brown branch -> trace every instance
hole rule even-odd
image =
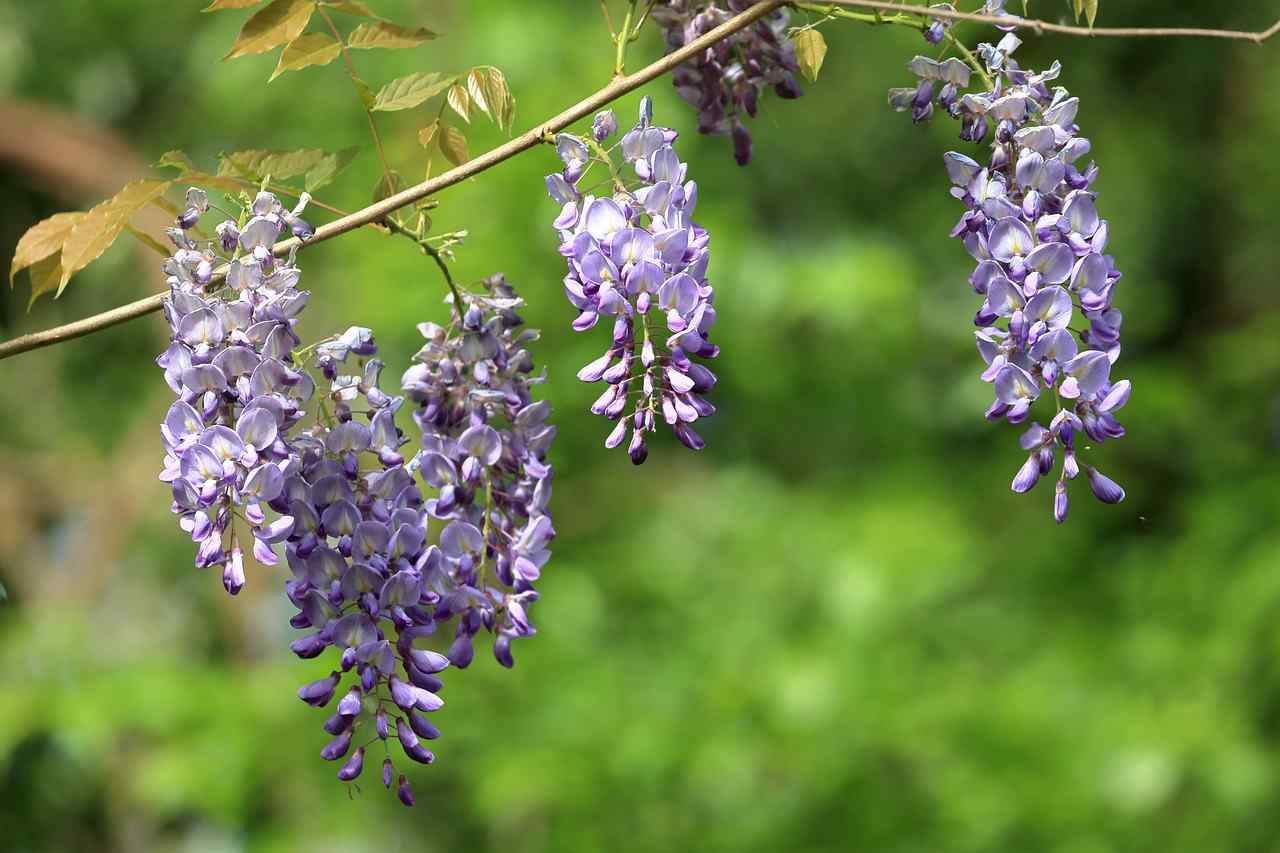
[[[305,245],[326,241],[368,224],[380,222],[393,212],[485,171],[522,152],[550,140],[552,135],[650,81],[661,76],[713,44],[749,26],[757,20],[785,4],[787,0],[763,0],[700,37],[633,74],[619,77],[600,90],[507,142],[442,174],[319,227]],[[87,335],[158,310],[165,294],[155,295],[58,327],[22,336],[0,344],[0,359]],[[273,251],[278,256],[286,255],[299,241],[295,238],[277,243]]]
[[[382,222],[389,214],[476,175],[550,138],[556,133],[642,85],[666,73],[713,44],[741,30],[783,5],[788,5],[787,0],[763,0],[709,32],[633,74],[617,77],[607,86],[512,140],[444,173],[318,228],[307,244],[325,241],[368,224]],[[1280,32],[1280,21],[1262,32],[1250,32],[1193,28],[1090,28],[1055,24],[1013,16],[999,17],[876,0],[827,0],[821,5],[857,7],[937,18],[1009,26],[1038,32],[1093,37],[1202,37],[1249,41],[1261,44]],[[89,334],[160,309],[164,294],[157,294],[75,322],[0,343],[0,359]],[[276,244],[275,254],[284,256],[299,242],[295,238]]]
[[[877,0],[821,0],[807,5],[813,6],[866,8],[886,12],[913,14],[930,18],[990,24],[1030,30],[1039,35],[1050,33],[1083,37],[1158,38],[1194,37],[1246,41],[1261,44],[1280,33],[1280,20],[1263,31],[1244,31],[1203,28],[1165,27],[1096,28],[1058,24],[1011,15],[997,16],[929,8],[919,5]]]

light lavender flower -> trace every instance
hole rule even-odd
[[[494,633],[493,655],[503,666],[512,667],[511,640],[536,633],[526,611],[538,596],[533,587],[550,555],[548,546],[555,534],[549,509],[553,471],[546,456],[557,429],[547,423],[551,406],[533,400],[530,387],[541,382],[526,346],[538,338],[538,332],[525,329],[517,311],[524,303],[500,274],[485,280],[483,293],[464,293],[460,322],[456,314],[448,328],[426,322],[418,327],[427,341],[401,380],[407,397],[419,405],[413,416],[422,433],[421,449],[409,464],[438,494],[424,505],[429,516],[446,522],[440,535],[440,560],[427,583],[440,600],[434,610],[437,623],[457,617],[449,659],[455,666],[466,667],[473,657],[472,639],[481,629]]]
[[[273,547],[290,534],[294,520],[286,513],[269,522],[265,509],[280,493],[291,454],[286,432],[299,420],[315,386],[294,364],[293,351],[300,344],[293,328],[310,295],[297,289],[300,275],[292,256],[277,260],[271,250],[290,220],[296,223],[307,198],[288,213],[271,193],[260,193],[243,228],[231,221],[221,224],[217,241],[196,242],[187,233],[210,207],[205,192],[193,187],[187,194],[187,206],[169,235],[177,249],[164,265],[170,292],[164,302],[164,314],[174,334],[170,346],[156,359],[177,398],[160,426],[166,454],[160,480],[171,484],[174,512],[197,545],[196,566],[222,568],[224,586],[234,595],[244,586],[243,547],[232,518],[242,517],[250,534],[252,552],[258,562],[270,565],[278,561]],[[213,292],[214,269],[227,266],[225,290]]]
[[[991,155],[986,166],[957,151],[943,157],[953,186],[951,193],[968,208],[953,230],[978,265],[968,281],[984,301],[975,316],[977,347],[987,367],[981,377],[993,386],[995,400],[987,411],[988,419],[1023,423],[1039,399],[1054,401],[1048,428],[1034,421],[1021,438],[1029,457],[1011,482],[1014,492],[1026,492],[1054,468],[1056,453],[1063,453],[1063,464],[1054,495],[1054,517],[1061,523],[1068,513],[1067,481],[1078,476],[1076,436],[1081,433],[1097,444],[1126,434],[1114,414],[1130,399],[1130,381],[1112,379],[1111,370],[1120,353],[1121,313],[1113,307],[1114,288],[1122,276],[1106,249],[1110,228],[1099,215],[1091,186],[1099,174],[1096,164],[1078,165],[1091,147],[1076,123],[1079,101],[1061,86],[1049,87],[1061,72],[1060,62],[1041,72],[1022,69],[1012,55],[1021,42],[1010,32],[996,45],[982,44],[977,51],[995,85],[988,91],[960,94],[970,81],[969,69],[953,58],[941,63],[918,56],[908,66],[922,81],[915,90],[892,90],[889,101],[897,109],[910,109],[915,120],[927,119],[932,110],[932,86],[939,81],[955,89],[938,95],[938,103],[961,122],[961,139],[978,142],[991,137]],[[1085,466],[1093,493],[1106,504],[1122,501],[1125,491],[1091,466]],[[1002,13],[1002,2],[988,2],[988,13]],[[1087,322],[1085,329],[1071,325],[1077,317]]]
[[[628,181],[611,161],[605,164],[614,176],[611,195],[582,195],[567,173],[574,165],[566,161],[566,172],[547,177],[549,192],[563,206],[555,224],[569,271],[564,281],[566,295],[579,314],[572,327],[580,332],[594,327],[602,318],[612,322],[612,341],[604,354],[584,367],[577,376],[585,382],[605,382],[605,389],[590,410],[617,423],[604,443],[610,448],[622,445],[630,429],[629,454],[635,465],[647,459],[645,434],[654,430],[661,417],[685,446],[698,451],[705,445],[692,424],[716,410],[703,396],[716,384],[715,374],[693,358],[711,359],[720,352],[709,336],[716,317],[713,288],[707,282],[709,235],[692,220],[698,191],[673,147],[676,131],[652,125],[649,98],[642,99],[639,123],[622,138],[617,148],[636,178]]]

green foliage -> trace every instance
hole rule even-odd
[[[1038,68],[1059,57],[1103,173],[1096,186],[1120,265],[1127,363],[1137,390],[1125,413],[1130,436],[1105,448],[1105,468],[1130,489],[1127,503],[1102,509],[1080,495],[1064,528],[1051,524],[1048,492],[1006,493],[1018,463],[1009,430],[980,421],[990,390],[976,378],[968,255],[946,235],[959,213],[938,155],[958,144],[953,124],[916,128],[881,107],[922,40],[906,29],[825,25],[824,81],[795,102],[764,102],[752,167],[738,169],[721,138],[703,137],[667,79],[646,87],[660,119],[678,129],[712,239],[722,376],[703,454],[661,445],[641,470],[605,450],[576,369],[599,352],[600,340],[571,333],[542,176],[558,166],[550,150],[534,150],[440,196],[438,230],[470,229],[453,269],[466,282],[502,268],[527,298],[557,423],[556,550],[532,613],[540,628],[508,673],[483,656],[445,688],[437,764],[413,773],[420,809],[399,808],[371,777],[352,801],[318,758],[323,716],[292,696],[332,662],[293,660],[281,588],[287,569],[257,569],[236,601],[190,563],[190,547],[169,516],[156,426],[172,398],[152,360],[165,344],[164,325],[148,319],[0,364],[0,382],[13,396],[0,423],[0,575],[10,594],[0,613],[0,848],[7,853],[542,851],[758,851],[930,853],[1261,853],[1280,837],[1280,419],[1280,312],[1270,271],[1280,267],[1273,225],[1280,172],[1260,166],[1259,141],[1280,138],[1280,100],[1248,94],[1280,90],[1275,46],[1028,37],[1019,54]],[[9,5],[5,25],[30,48],[8,97],[67,105],[107,32],[142,93],[114,127],[147,157],[181,145],[161,161],[251,192],[253,179],[212,174],[220,150],[366,147],[324,199],[349,211],[365,204],[381,174],[358,103],[334,67],[264,85],[268,59],[214,65],[242,22],[160,0],[47,0]],[[613,55],[588,4],[455,3],[457,32],[422,51],[360,54],[369,81],[500,61],[531,125],[607,79]],[[309,248],[299,258],[312,299],[302,333],[309,342],[357,320],[377,328],[391,385],[421,340],[412,323],[447,317],[439,275],[408,241],[363,232]],[[111,251],[29,318],[21,285],[0,306],[5,338],[154,292],[154,258]],[[69,204],[7,165],[0,168],[0,221],[10,249],[27,226]],[[1245,26],[1273,18],[1273,3],[1186,0],[1176,22]],[[421,162],[417,129],[435,127],[431,110],[379,114],[395,163]],[[1133,0],[1124,22],[1172,22],[1166,0]],[[437,4],[378,0],[377,12],[406,22]],[[628,51],[630,65],[664,50],[649,28]],[[501,141],[501,131],[477,121],[467,140],[479,151]],[[622,122],[633,117],[638,94],[614,105]]]

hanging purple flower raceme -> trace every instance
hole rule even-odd
[[[564,133],[557,140],[557,149],[565,165],[564,171],[547,177],[548,192],[563,208],[554,223],[570,270],[564,281],[566,294],[579,313],[572,327],[583,332],[604,319],[612,319],[612,342],[605,353],[578,372],[581,380],[607,384],[590,410],[617,423],[604,443],[611,449],[623,443],[630,428],[629,455],[636,465],[647,459],[646,435],[661,417],[685,446],[698,451],[705,445],[692,424],[716,410],[703,396],[717,382],[713,372],[692,358],[713,359],[720,350],[709,338],[716,317],[713,288],[706,281],[709,234],[692,220],[698,190],[673,147],[676,131],[651,125],[651,105],[647,97],[641,103],[639,123],[616,146],[636,177],[626,181],[605,149]],[[612,195],[585,195],[577,188],[586,169],[593,164],[609,169]]]
[[[434,612],[437,625],[455,617],[454,637],[447,654],[451,663],[465,668],[473,658],[473,637],[483,629],[494,634],[493,655],[504,667],[514,665],[510,642],[536,633],[526,611],[539,595],[533,588],[550,554],[548,546],[555,534],[549,509],[553,471],[545,456],[557,430],[547,423],[549,403],[533,401],[530,388],[541,381],[526,346],[538,338],[538,332],[525,329],[517,311],[524,303],[500,274],[483,281],[484,293],[461,293],[462,302],[449,327],[427,322],[418,327],[427,341],[403,376],[402,387],[409,399],[419,405],[413,416],[422,433],[421,449],[409,464],[439,494],[425,503],[426,514],[445,523],[439,539],[441,556],[426,584],[438,599]]]
[[[405,757],[427,765],[435,756],[421,742],[439,737],[439,730],[423,715],[441,708],[439,673],[450,664],[445,654],[417,647],[417,642],[435,635],[437,595],[430,587],[441,566],[440,549],[428,543],[428,520],[421,492],[399,449],[408,441],[394,422],[403,399],[382,393],[377,384],[382,362],[370,358],[377,350],[368,328],[354,327],[345,334],[315,347],[316,360],[330,386],[318,399],[323,418],[293,439],[295,458],[271,507],[295,519],[284,550],[294,578],[286,583],[287,596],[298,609],[290,624],[310,632],[290,646],[301,659],[315,658],[332,646],[340,651],[339,668],[298,690],[299,699],[321,708],[340,695],[335,712],[323,725],[332,738],[320,753],[328,761],[346,759],[337,774],[340,781],[354,781],[363,771],[366,748],[380,739],[386,748],[393,733]],[[414,802],[408,780],[399,774],[396,795],[409,806]],[[383,763],[383,784],[390,789],[395,768],[389,753]],[[352,355],[361,359],[351,374],[343,371]]]
[[[947,112],[961,121],[961,138],[976,142],[991,137],[991,157],[986,165],[954,151],[944,157],[953,185],[952,194],[968,208],[953,231],[978,264],[969,282],[984,301],[975,318],[978,348],[987,366],[981,377],[994,386],[995,400],[987,412],[987,419],[1023,423],[1039,398],[1052,399],[1055,409],[1047,428],[1033,421],[1020,440],[1029,457],[1012,482],[1013,491],[1026,492],[1053,469],[1059,449],[1064,457],[1052,504],[1056,521],[1063,522],[1068,512],[1067,481],[1079,476],[1079,435],[1098,443],[1126,434],[1114,414],[1130,399],[1130,381],[1113,379],[1110,372],[1120,353],[1121,313],[1113,307],[1114,287],[1122,275],[1107,253],[1108,222],[1100,218],[1091,186],[1099,173],[1096,164],[1076,165],[1091,149],[1076,123],[1079,101],[1061,87],[1048,87],[1062,71],[1059,62],[1040,74],[1021,68],[1011,55],[1021,42],[1009,33],[996,46],[981,44],[977,52],[994,84],[988,91],[948,97]],[[962,75],[953,67],[917,56],[910,66],[926,85],[939,80],[958,83]],[[1092,466],[1083,465],[1093,493],[1101,502],[1117,503],[1126,497],[1123,489]],[[908,103],[899,89],[889,95],[894,106],[921,111],[919,93]],[[1071,326],[1077,316],[1087,321],[1087,329]]]
[[[794,45],[786,36],[788,12],[780,8],[740,31],[720,41],[678,67],[673,73],[673,83],[681,97],[698,110],[701,134],[731,134],[735,159],[741,165],[747,165],[752,155],[752,137],[743,122],[745,117],[755,118],[762,92],[769,86],[782,98],[793,99],[802,95],[796,76],[799,70]],[[750,0],[728,0],[724,2],[699,2],[695,0],[663,0],[652,7],[651,16],[664,30],[669,51],[673,51],[698,38],[751,6]]]
[[[156,359],[177,398],[160,426],[167,456],[159,479],[172,484],[173,511],[197,545],[196,566],[222,568],[225,588],[234,595],[245,585],[242,534],[252,537],[252,553],[261,564],[277,563],[273,546],[290,534],[294,520],[287,512],[270,522],[265,509],[279,494],[293,453],[286,434],[303,415],[301,408],[313,394],[313,381],[294,365],[293,350],[300,342],[292,329],[310,294],[296,289],[300,276],[292,254],[286,260],[273,257],[272,247],[288,227],[309,237],[310,227],[298,217],[308,198],[288,213],[271,193],[258,194],[244,228],[229,219],[217,227],[217,240],[197,241],[187,233],[210,208],[206,193],[194,187],[188,191],[186,208],[168,234],[177,249],[164,265],[170,292],[164,301],[164,314],[173,332],[172,344]],[[216,292],[214,271],[225,265],[225,289]]]

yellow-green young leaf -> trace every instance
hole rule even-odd
[[[359,0],[322,0],[321,5],[339,12],[375,19],[379,17],[363,2]]]
[[[173,168],[178,169],[180,173],[184,173],[194,171],[195,167],[185,153],[180,150],[172,150],[163,154],[160,159],[152,165],[157,168]]]
[[[172,248],[167,246],[160,241],[143,231],[131,225],[126,224],[125,230],[140,242],[159,253],[161,256],[168,257],[173,252]]]
[[[340,43],[327,35],[319,33],[300,35],[284,47],[277,65],[270,78],[269,82],[287,71],[292,71],[315,65],[326,65],[338,56],[341,50]]]
[[[445,76],[435,72],[418,72],[392,81],[384,86],[377,94],[371,107],[374,111],[393,111],[413,108],[444,91],[454,84],[456,78]]]
[[[356,49],[398,49],[414,47],[428,40],[436,38],[437,34],[425,27],[406,27],[383,21],[359,25],[348,37],[348,47]]]
[[[218,176],[237,176],[258,179],[270,176],[272,179],[285,180],[304,174],[319,164],[326,156],[327,152],[320,149],[302,149],[294,151],[286,152],[266,150],[247,150],[224,155],[220,158]]]
[[[59,283],[62,278],[61,252],[59,251],[32,265],[29,270],[31,293],[27,305],[28,311],[38,298],[45,293],[59,290]]]
[[[827,47],[825,39],[817,29],[808,29],[795,34],[794,41],[798,63],[804,76],[812,82],[816,81],[825,58]]]
[[[425,148],[430,148],[439,130],[440,125],[438,120],[432,120],[429,124],[423,127],[418,134],[418,139],[421,145]]]
[[[1072,7],[1075,18],[1078,21],[1083,13],[1083,0],[1068,0]]]
[[[438,136],[438,141],[441,152],[455,167],[469,160],[465,136],[458,128],[450,125],[443,125]]]
[[[1098,11],[1098,0],[1084,0],[1084,10],[1088,25],[1092,30]]]
[[[347,168],[361,150],[357,147],[350,147],[334,153],[328,154],[306,173],[304,180],[305,189],[309,192],[314,192],[332,182],[338,174]]]
[[[461,85],[454,85],[449,89],[446,99],[448,104],[465,122],[469,123],[470,119],[470,98],[466,89]]]
[[[372,109],[376,101],[376,97],[369,85],[361,78],[353,75],[351,78],[366,109]]]
[[[259,181],[228,175],[216,175],[197,170],[184,172],[180,179],[183,184],[195,185],[205,188],[215,189],[229,193],[234,193],[244,190],[257,190]]]
[[[513,124],[515,109],[515,100],[511,94],[503,73],[495,67],[489,66],[483,68],[487,77],[487,91],[496,121],[500,128],[509,130]]]
[[[256,5],[263,0],[213,0],[210,5],[202,10],[204,12],[209,12],[247,8]]]
[[[135,213],[162,195],[171,185],[171,181],[139,180],[126,185],[119,193],[89,210],[76,223],[62,245],[62,267],[56,295],[60,295],[71,277],[101,255],[115,240]]]
[[[390,170],[389,175],[385,175],[379,177],[373,191],[371,198],[373,203],[377,203],[395,193],[400,191],[403,187],[403,181],[401,175],[395,170]],[[387,180],[388,176],[390,177],[391,182],[389,187]]]
[[[300,35],[308,23],[315,9],[315,0],[273,0],[267,6],[253,14],[245,23],[225,59],[261,53],[292,41]]]
[[[20,239],[15,249],[10,271],[10,280],[11,288],[18,272],[31,266],[58,252],[76,224],[85,216],[85,212],[63,212],[54,215],[32,226]]]
[[[494,114],[490,110],[486,91],[488,78],[483,69],[475,68],[466,76],[466,84],[467,92],[474,106],[490,118],[494,118]]]

